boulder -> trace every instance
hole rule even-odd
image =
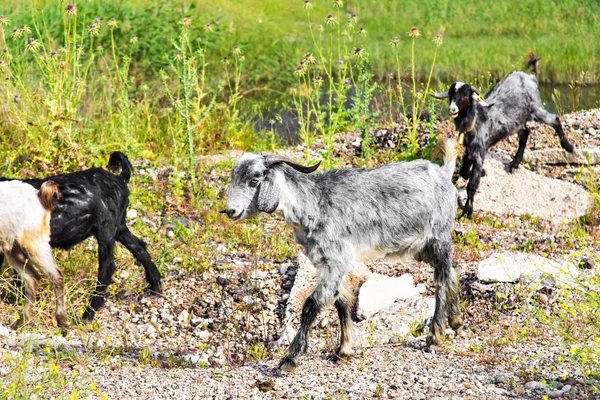
[[[576,148],[573,153],[569,153],[561,148],[549,148],[545,149],[526,151],[524,158],[532,164],[537,165],[543,164],[558,165],[570,164],[585,165],[593,165],[600,164],[600,148],[584,148],[582,149]]]
[[[399,277],[392,277],[374,273],[370,277],[361,287],[358,297],[357,316],[360,319],[369,319],[378,313],[388,309],[398,300],[403,300],[419,297],[420,293],[413,281],[413,277],[409,274],[405,274]]]
[[[494,213],[498,215],[513,216],[528,215],[550,221],[555,224],[572,221],[584,215],[590,206],[591,200],[590,194],[581,186],[568,182],[543,176],[521,167],[509,174],[508,165],[511,159],[506,153],[498,152],[490,152],[484,164],[486,176],[481,179],[480,185],[474,201],[474,210]],[[463,200],[466,196],[464,188],[459,195]]]
[[[486,283],[503,282],[517,282],[521,280],[526,280],[543,283],[550,279],[553,283],[557,282],[562,283],[572,283],[574,279],[578,277],[579,272],[575,265],[571,263],[554,261],[535,254],[521,253],[502,252],[500,253],[495,253],[479,263],[477,275],[480,282]]]

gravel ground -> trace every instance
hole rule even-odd
[[[470,234],[478,242],[455,247],[455,260],[461,276],[465,298],[464,311],[466,326],[458,335],[448,331],[449,339],[431,352],[424,352],[420,338],[400,336],[395,329],[403,306],[356,324],[360,333],[355,358],[336,365],[324,360],[337,343],[338,322],[333,306],[322,312],[314,327],[308,353],[299,359],[300,365],[294,373],[284,374],[275,371],[282,349],[274,348],[281,332],[283,316],[298,267],[295,257],[281,264],[237,255],[222,244],[215,244],[219,256],[213,261],[213,267],[201,275],[185,273],[178,258],[166,266],[163,296],[150,296],[121,289],[118,283],[137,278],[141,287],[139,270],[133,265],[118,271],[116,288],[97,317],[97,325],[73,329],[67,339],[39,337],[40,343],[51,342],[53,347],[75,349],[86,361],[80,372],[99,384],[98,388],[110,398],[177,399],[197,398],[234,399],[325,398],[471,399],[522,398],[586,398],[585,385],[576,367],[568,363],[554,364],[560,353],[558,339],[547,332],[522,342],[507,334],[529,322],[513,308],[518,301],[513,284],[480,285],[475,276],[477,262],[499,250],[515,251],[531,245],[530,250],[554,258],[587,256],[575,253],[577,247],[563,229],[554,227],[546,221],[532,221],[510,217],[489,221],[482,215],[456,224],[456,236],[466,238]],[[600,109],[568,115],[563,118],[567,134],[578,147],[599,147]],[[411,272],[416,283],[424,283],[427,288],[425,295],[433,294],[433,271],[428,265],[420,263],[385,264],[375,263],[370,266],[372,271],[395,276]],[[551,130],[535,125],[528,149],[556,147],[558,142]],[[578,180],[575,168],[566,166],[538,166],[535,173],[574,181]],[[0,357],[19,349],[20,343],[14,331],[0,329]],[[372,131],[380,148],[396,146],[398,127]],[[161,215],[137,216],[168,238],[172,227]],[[355,154],[356,133],[339,138],[338,154]],[[537,293],[544,308],[550,311],[557,292]],[[261,219],[261,229],[273,229],[283,223],[277,216]],[[233,153],[206,157],[201,160],[208,164],[240,155]],[[138,167],[138,174],[156,173],[158,179],[169,177],[169,170],[147,171]],[[434,128],[452,135],[452,126],[444,120]],[[301,147],[282,152],[300,160]],[[498,146],[514,154],[516,140]],[[426,126],[421,131],[423,144],[428,140]],[[502,302],[495,301],[498,292],[504,296]],[[0,313],[1,321],[6,323],[9,317]]]

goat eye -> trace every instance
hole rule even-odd
[[[258,185],[259,181],[258,179],[252,179],[250,182],[250,186],[252,187],[256,187]]]

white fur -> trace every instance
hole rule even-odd
[[[50,218],[44,218],[47,212],[42,206],[38,198],[36,189],[30,185],[19,181],[8,181],[4,182],[0,182],[0,250],[6,254],[12,250],[14,242],[20,242],[26,232],[39,230],[40,225],[48,222]],[[49,234],[45,240],[49,242]],[[44,230],[49,232],[49,228]]]

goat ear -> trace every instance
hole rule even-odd
[[[260,184],[258,189],[257,206],[257,210],[268,213],[273,213],[277,208],[279,204],[279,189],[273,180],[272,174],[267,173],[267,174]]]
[[[448,91],[446,91],[441,93],[435,92],[430,95],[437,99],[442,99],[450,97]]]

